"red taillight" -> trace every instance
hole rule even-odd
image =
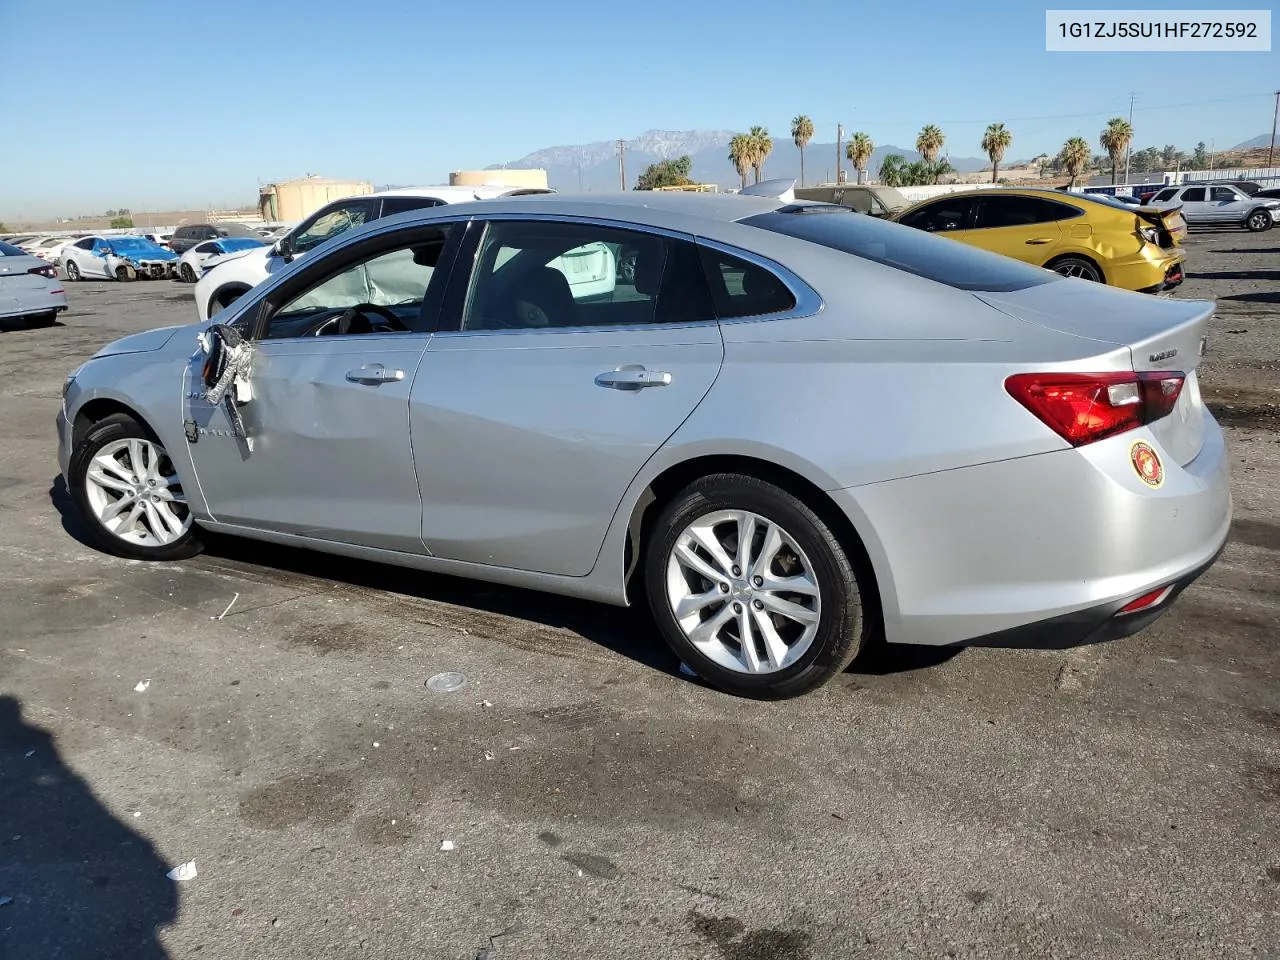
[[[27,272],[30,274],[35,274],[43,276],[47,278],[56,279],[57,275],[56,268],[51,266],[45,266],[30,268]]]
[[[1133,373],[1133,372],[1091,374],[1017,374],[1006,379],[1006,391],[1073,446],[1081,446],[1152,422],[1172,413],[1185,380],[1185,374],[1178,372]]]

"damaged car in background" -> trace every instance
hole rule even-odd
[[[831,679],[873,643],[1061,647],[1131,635],[1159,617],[1214,561],[1226,541],[1232,510],[1224,435],[1202,400],[1197,379],[1212,302],[1159,299],[1073,278],[830,204],[796,202],[784,192],[774,196],[645,193],[489,200],[408,212],[334,235],[224,309],[213,322],[147,331],[110,344],[67,378],[57,424],[59,465],[87,535],[106,552],[159,562],[194,556],[211,531],[622,605],[647,602],[663,640],[702,679],[728,693],[761,699],[797,696]],[[614,250],[636,251],[633,279],[617,281]]]
[[[98,236],[85,237],[64,247],[61,256],[61,267],[66,278],[71,281],[95,278],[105,278],[120,281],[131,281],[137,279],[169,279],[174,277],[179,256],[145,237],[123,235],[106,237]]]

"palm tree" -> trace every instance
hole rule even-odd
[[[733,164],[740,178],[740,187],[746,189],[748,171],[752,168],[753,148],[749,137],[744,134],[737,134],[730,140],[728,157]]]
[[[794,142],[800,153],[800,174],[801,186],[805,185],[805,173],[804,154],[805,148],[814,135],[814,126],[811,118],[806,115],[797,115],[791,123],[791,134]]]
[[[846,156],[853,164],[857,171],[865,171],[875,148],[874,144],[869,135],[864,132],[855,132],[851,137],[846,147]]]
[[[1077,178],[1087,167],[1091,158],[1091,151],[1090,146],[1084,138],[1079,136],[1070,138],[1066,141],[1059,155],[1059,160],[1062,168],[1071,177],[1070,186],[1074,187]]]
[[[924,160],[930,164],[934,163],[945,142],[945,136],[936,125],[928,124],[922,128],[917,138],[916,148]]]
[[[763,166],[773,147],[773,141],[766,127],[757,125],[750,128],[747,136],[751,139],[753,148],[752,159],[752,166],[754,170],[754,182],[759,183],[763,172]]]
[[[1124,118],[1116,117],[1110,119],[1100,135],[1099,145],[1108,153],[1111,164],[1111,182],[1113,186],[1117,181],[1117,171],[1119,158],[1124,155],[1133,137],[1133,128]]]
[[[993,165],[992,182],[996,184],[998,177],[999,165],[1011,143],[1012,135],[1005,127],[1003,123],[993,123],[988,126],[984,134],[981,146],[987,154]]]
[[[907,165],[904,158],[897,154],[892,154],[884,158],[878,172],[878,178],[884,185],[894,187],[904,185],[903,180]]]

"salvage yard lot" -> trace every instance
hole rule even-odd
[[[1217,298],[1201,388],[1229,432],[1236,516],[1231,543],[1216,566],[1141,636],[1068,652],[898,649],[858,664],[819,693],[779,704],[734,700],[682,677],[645,614],[256,544],[217,540],[209,554],[181,564],[151,565],[114,559],[85,547],[57,472],[53,423],[63,377],[104,343],[130,332],[196,319],[189,288],[169,283],[68,283],[69,313],[51,330],[0,329],[0,904],[0,955],[36,958],[707,958],[777,960],[836,957],[1280,957],[1280,254],[1280,231],[1194,233],[1181,297]],[[462,691],[434,694],[425,680],[447,670],[467,676]],[[193,859],[199,876],[175,885],[165,872]]]

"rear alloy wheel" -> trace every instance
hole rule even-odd
[[[1079,278],[1093,282],[1103,282],[1103,278],[1097,267],[1088,260],[1078,257],[1066,257],[1052,264],[1051,269],[1063,276]]]
[[[179,273],[181,280],[188,283],[195,283],[197,279],[191,266],[187,262],[180,265]]]
[[[1269,212],[1264,208],[1251,212],[1246,221],[1246,226],[1249,231],[1254,232],[1262,232],[1271,228],[1273,224],[1272,218]]]
[[[142,425],[128,415],[116,414],[93,425],[76,446],[70,459],[68,472],[70,492],[95,544],[105,551],[131,559],[148,560],[172,560],[188,558],[200,552],[201,547],[179,477],[166,451]]]
[[[69,281],[77,281],[81,280],[81,274],[77,264],[74,260],[67,260],[65,266],[65,272]]]
[[[856,572],[832,531],[807,505],[780,488],[751,476],[724,474],[703,478],[685,489],[662,511],[649,542],[645,563],[645,585],[652,611],[671,649],[697,674],[725,692],[757,699],[779,699],[799,695],[825,683],[848,666],[862,647],[866,627]]]

